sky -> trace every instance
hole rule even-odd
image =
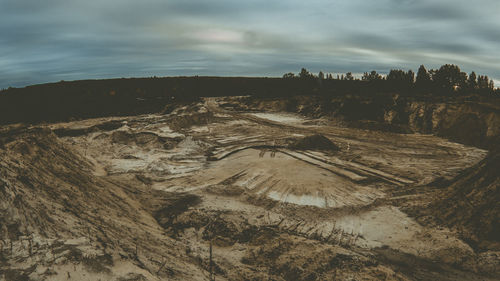
[[[17,87],[40,83],[86,79],[194,75],[241,76],[280,76],[287,72],[299,72],[302,66],[313,72],[343,73],[347,72],[360,73],[373,70],[386,74],[390,69],[417,69],[421,63],[429,69],[448,63],[457,64],[466,72],[475,71],[489,76],[500,86],[500,0],[350,0],[346,1],[330,0],[147,0],[47,0],[39,1],[17,0],[0,0],[0,88]]]

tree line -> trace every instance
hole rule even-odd
[[[424,65],[420,66],[416,74],[411,70],[406,71],[399,69],[391,69],[387,75],[383,75],[374,70],[370,72],[366,72],[358,79],[350,72],[335,75],[321,71],[316,75],[304,68],[297,74],[291,72],[283,75],[283,79],[315,79],[319,80],[360,81],[371,84],[375,90],[423,92],[439,94],[448,94],[452,93],[463,94],[483,94],[487,95],[495,93],[500,95],[500,89],[495,89],[494,81],[485,75],[478,75],[473,71],[469,74],[462,71],[459,66],[452,64],[446,64],[437,69],[427,70]]]
[[[439,69],[427,71],[423,66],[415,75],[412,71],[392,70],[388,75],[382,75],[376,72],[369,72],[358,78],[352,73],[336,75],[321,72],[315,75],[303,68],[298,75],[286,73],[285,78],[255,77],[165,77],[67,81],[28,86],[24,88],[11,88],[0,91],[0,124],[49,122],[109,116],[122,116],[161,112],[175,104],[185,104],[200,101],[201,97],[214,96],[249,96],[267,98],[303,96],[315,96],[323,98],[346,96],[354,96],[374,98],[381,101],[395,94],[424,100],[434,99],[439,100],[450,99],[500,103],[500,90],[493,90],[493,84],[489,78],[473,73],[468,75],[459,71],[458,67],[446,65]]]

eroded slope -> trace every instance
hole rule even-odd
[[[58,279],[147,280],[207,280],[211,267],[218,280],[431,280],[493,280],[500,262],[494,252],[478,253],[462,240],[456,229],[422,225],[403,211],[424,206],[440,193],[434,188],[427,188],[427,184],[453,178],[485,157],[487,151],[454,143],[430,135],[385,133],[342,127],[335,120],[307,118],[298,115],[263,112],[243,112],[221,108],[225,101],[213,98],[202,103],[177,108],[168,114],[92,119],[31,128],[7,129],[2,133],[1,193],[3,246],[0,267],[4,278]],[[213,263],[210,267],[209,253],[210,243],[213,247]]]

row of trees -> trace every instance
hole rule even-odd
[[[353,76],[352,72],[347,72],[346,74],[336,75],[335,79],[332,74],[326,74],[321,71],[320,71],[318,75],[316,75],[310,72],[306,69],[302,68],[300,72],[296,75],[295,73],[290,72],[283,75],[283,78],[288,79],[294,78],[309,79],[331,80],[358,80]]]
[[[495,92],[494,81],[487,76],[483,75],[477,75],[474,71],[469,74],[461,71],[458,65],[446,64],[437,69],[427,70],[424,65],[420,66],[416,74],[411,70],[406,71],[399,69],[393,69],[386,75],[381,75],[376,71],[366,72],[359,78],[355,78],[351,72],[344,74],[334,76],[331,74],[326,74],[321,71],[316,75],[303,68],[298,75],[291,73],[283,74],[283,78],[317,79],[322,80],[364,81],[369,82],[377,86],[384,86],[385,89],[394,90],[414,90],[432,92],[450,92],[473,93],[491,93]],[[498,88],[496,92],[500,91]]]

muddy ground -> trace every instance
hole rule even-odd
[[[1,233],[0,277],[4,280],[209,280],[211,271],[216,280],[497,280],[500,273],[500,249],[494,242],[479,247],[464,236],[464,230],[443,221],[451,212],[437,212],[436,199],[446,193],[443,183],[451,182],[466,169],[483,163],[488,151],[456,143],[432,135],[420,134],[404,134],[349,128],[336,119],[305,117],[294,113],[256,111],[233,98],[206,98],[201,103],[175,108],[171,113],[94,119],[29,127],[21,125],[3,127],[0,136],[0,211]],[[210,246],[213,258],[210,264]]]

